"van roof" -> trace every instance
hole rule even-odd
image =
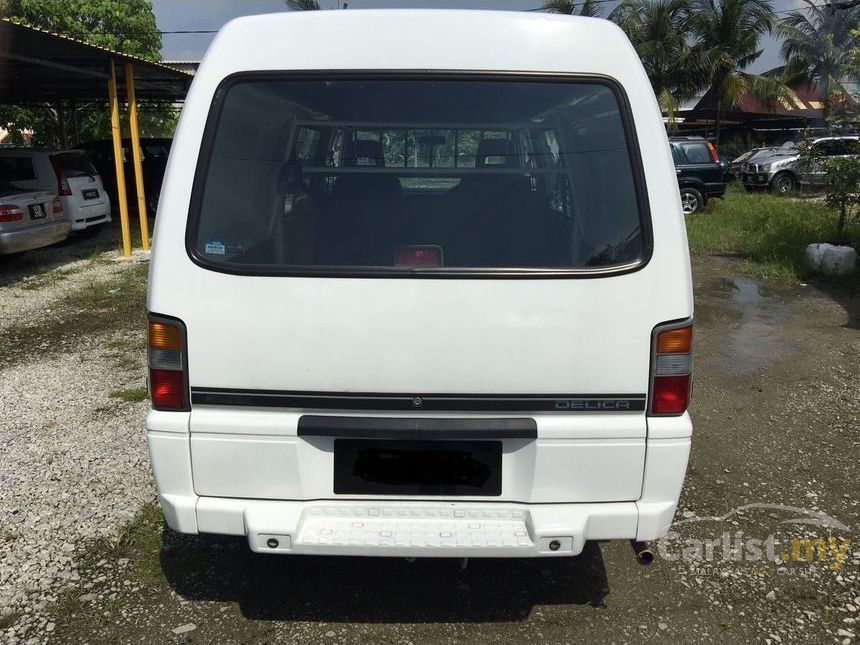
[[[286,12],[237,18],[224,26],[206,53],[195,82],[213,81],[213,74],[221,77],[243,71],[264,70],[444,70],[544,72],[601,74],[616,78],[632,65],[641,70],[641,64],[626,36],[616,25],[607,20],[532,12],[413,9]]]

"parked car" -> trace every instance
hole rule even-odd
[[[808,186],[821,186],[825,180],[825,174],[821,166],[816,164],[811,167],[801,162],[801,151],[795,144],[775,151],[772,155],[759,158],[745,165],[743,179],[744,186],[749,190],[767,189],[774,193],[782,195],[789,194],[802,183]],[[858,136],[828,136],[814,138],[811,143],[815,153],[821,157],[828,157],[860,154]]]
[[[34,191],[17,186],[0,176],[0,255],[17,253],[50,245],[65,240],[69,233],[71,226],[64,214],[61,200],[52,191]],[[1,165],[0,169],[8,170]]]
[[[860,136],[843,136],[822,139],[813,143],[814,148],[813,152],[818,158],[808,165],[800,164],[797,169],[799,186],[804,189],[814,189],[823,187],[827,180],[827,173],[822,163],[823,159],[838,157],[849,157],[860,158]]]
[[[699,212],[706,207],[709,199],[713,197],[721,198],[725,193],[726,187],[724,168],[713,144],[700,137],[670,137],[670,142],[684,215],[688,215]]]
[[[2,148],[0,152],[0,176],[20,187],[35,191],[51,191],[61,199],[64,214],[70,221],[72,230],[81,230],[111,222],[110,201],[98,173],[86,155],[79,151],[55,151],[32,148]]]
[[[781,150],[781,147],[757,147],[743,153],[731,161],[729,165],[728,172],[736,180],[742,179],[745,165],[759,158],[776,154]]]
[[[253,551],[275,554],[483,557],[574,556],[588,540],[653,540],[668,532],[684,480],[692,429],[689,414],[693,299],[684,221],[660,112],[647,76],[625,34],[609,20],[501,11],[369,10],[289,13],[239,18],[221,28],[195,78],[176,133],[155,231],[148,295],[150,410],[146,433],[162,510],[174,531],[244,535]],[[336,47],[323,34],[339,34]]]
[[[141,161],[147,212],[150,217],[155,217],[165,170],[172,140],[168,138],[140,138]],[[86,141],[78,146],[90,156],[104,181],[112,200],[117,201],[116,173],[112,139]],[[136,185],[130,139],[123,139],[123,167],[129,206],[133,211],[137,208]]]

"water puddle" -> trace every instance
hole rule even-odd
[[[707,281],[697,290],[696,317],[698,323],[708,327],[713,327],[719,340],[715,347],[709,348],[706,353],[728,371],[744,374],[753,373],[785,358],[792,350],[784,335],[783,324],[788,315],[786,306],[781,298],[761,285],[758,281],[747,277],[730,276]]]

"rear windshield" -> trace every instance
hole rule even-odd
[[[702,163],[714,163],[710,152],[706,144],[707,143],[682,143],[680,146],[685,154],[688,162],[693,164]]]
[[[36,172],[32,157],[25,155],[23,156],[0,156],[0,180],[4,180],[8,182],[36,180]]]
[[[81,152],[64,152],[52,155],[53,160],[63,172],[66,178],[90,176],[96,175],[97,171],[87,155]]]
[[[0,197],[9,196],[17,194],[24,193],[28,192],[28,189],[16,186],[1,177],[0,178]]]
[[[628,136],[614,89],[597,81],[437,79],[420,80],[379,78],[316,80],[238,80],[223,89],[210,122],[195,183],[188,247],[197,260],[226,271],[279,273],[302,270],[444,271],[454,269],[589,269],[631,264],[644,257],[646,246]]]

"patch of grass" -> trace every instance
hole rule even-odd
[[[35,354],[49,354],[61,351],[79,339],[105,336],[120,330],[145,329],[146,319],[145,298],[148,266],[145,262],[130,266],[105,282],[86,285],[65,296],[52,306],[52,314],[35,321],[13,325],[0,331],[0,353],[6,366],[23,363]]]
[[[148,399],[148,392],[146,387],[139,387],[137,388],[132,388],[114,391],[110,393],[111,397],[120,399],[126,402],[133,403],[140,402]]]
[[[687,218],[687,230],[691,252],[695,254],[716,254],[736,256],[746,261],[751,272],[760,277],[798,280],[813,277],[805,261],[805,247],[811,243],[831,241],[836,237],[837,212],[812,199],[779,197],[766,193],[746,193],[741,186],[731,185],[724,198],[710,200],[707,209],[700,214]],[[860,249],[860,223],[854,222],[846,225],[845,236]],[[860,275],[856,272],[849,282],[860,283]]]
[[[160,564],[163,518],[161,511],[153,502],[143,506],[131,522],[124,527],[118,534],[92,542],[85,550],[78,564],[78,568],[83,578],[94,578],[100,575],[99,563],[104,560],[115,566],[119,558],[128,558],[130,578],[150,587],[158,587],[164,582]],[[127,594],[120,594],[114,599],[102,599],[97,603],[84,604],[80,599],[82,592],[80,588],[70,586],[60,591],[53,613],[56,620],[62,624],[77,617],[84,631],[96,630],[111,624],[113,619],[128,602]]]

